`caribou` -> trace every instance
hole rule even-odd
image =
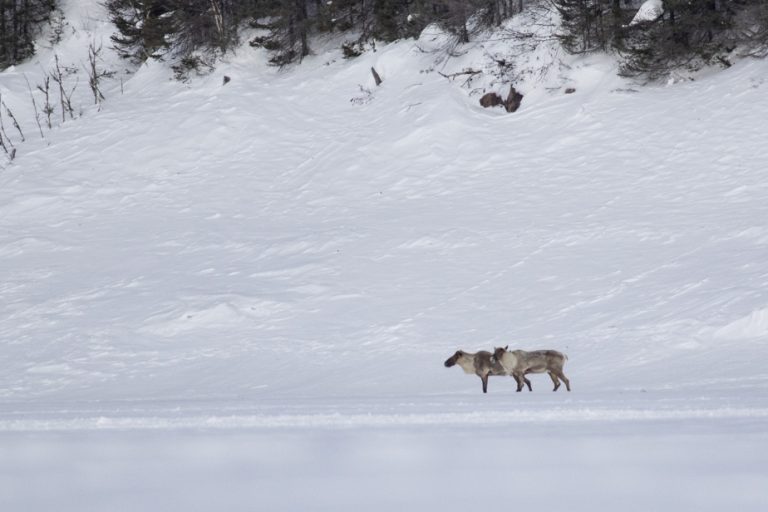
[[[558,390],[561,381],[565,384],[567,391],[571,391],[570,384],[563,371],[563,366],[568,357],[556,350],[547,350],[527,351],[517,350],[509,351],[509,346],[494,349],[492,364],[500,364],[503,368],[504,374],[513,376],[517,383],[517,393],[523,389],[524,383],[532,391],[531,382],[524,376],[529,373],[548,373],[554,384],[553,392]]]
[[[458,364],[467,374],[474,374],[481,377],[483,393],[487,393],[488,379],[489,375],[507,375],[501,363],[488,351],[479,351],[476,353],[467,353],[459,349],[455,354],[446,360],[444,364],[445,367],[451,367]]]

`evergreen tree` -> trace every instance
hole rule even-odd
[[[523,0],[215,0],[107,0],[106,4],[118,31],[113,38],[116,47],[127,57],[140,61],[153,57],[158,58],[170,53],[176,56],[185,56],[197,50],[226,51],[238,40],[238,29],[246,24],[271,31],[269,35],[260,35],[250,42],[255,46],[262,46],[273,51],[272,63],[280,65],[299,60],[310,53],[310,36],[323,32],[357,30],[360,35],[358,43],[371,39],[388,41],[417,36],[429,23],[436,23],[454,34],[463,42],[469,42],[471,29],[496,23],[522,8]]]
[[[730,66],[729,56],[738,46],[750,47],[760,43],[753,39],[754,34],[749,29],[766,30],[767,15],[760,20],[759,12],[766,12],[763,0],[704,0],[697,2],[689,2],[685,0],[664,0],[664,14],[656,20],[638,24],[628,28],[623,56],[622,72],[627,75],[646,74],[652,77],[660,76],[677,67],[697,68],[703,65],[719,63]],[[748,12],[754,16],[743,16]]]
[[[620,46],[621,27],[625,20],[625,13],[622,8],[620,0],[552,0],[553,5],[560,15],[561,19],[561,30],[559,38],[564,48],[571,53],[585,53],[600,50],[606,50],[616,46]]]
[[[308,2],[304,0],[264,0],[254,2],[248,9],[241,11],[240,16],[247,16],[251,18],[252,24],[256,27],[270,30],[270,35],[259,37],[250,42],[254,46],[262,46],[274,52],[271,62],[276,65],[284,65],[296,60],[300,60],[310,53],[309,40],[312,23],[316,21],[323,23],[328,31],[333,22],[327,11],[319,7],[319,2]],[[314,8],[310,12],[310,5]]]
[[[0,69],[19,62],[34,54],[34,39],[38,33],[40,25],[49,19],[50,14],[56,7],[56,0],[0,0]]]
[[[239,16],[243,7],[247,6],[248,1],[226,0],[175,0],[174,16],[175,22],[179,29],[177,33],[176,48],[183,54],[200,49],[212,49],[225,52],[238,41],[238,26],[242,20]]]
[[[386,41],[392,41],[413,35],[411,23],[415,20],[409,9],[412,2],[408,0],[377,0],[370,3],[372,10],[373,30],[371,35],[376,38]]]
[[[660,76],[677,67],[685,66],[693,68],[715,63],[729,65],[729,56],[737,47],[761,54],[768,53],[768,3],[764,0],[663,0],[663,15],[656,19],[627,24],[638,7],[636,1],[631,11],[619,0],[551,0],[562,19],[559,37],[564,48],[571,53],[582,53],[594,51],[618,51],[622,60],[622,73],[628,75],[645,74],[652,77]]]
[[[160,58],[169,53],[179,56],[185,56],[196,50],[218,50],[224,52],[237,41],[238,25],[251,11],[249,7],[258,3],[253,1],[221,0],[108,0],[105,4],[118,31],[112,38],[116,48],[125,57],[140,63],[149,58]]]
[[[105,4],[108,10],[111,20],[118,32],[111,37],[116,49],[123,57],[128,58],[136,62],[142,62],[150,58],[161,58],[171,47],[171,41],[178,29],[173,15],[174,11],[174,0],[108,0]]]

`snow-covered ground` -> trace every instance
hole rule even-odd
[[[532,508],[555,510],[765,510],[768,505],[768,244],[767,61],[749,61],[678,84],[641,87],[619,79],[605,57],[572,58],[543,77],[530,73],[515,86],[526,96],[517,113],[482,109],[452,75],[500,49],[475,47],[461,58],[440,60],[425,41],[396,43],[347,62],[338,51],[321,53],[286,71],[267,67],[265,55],[246,46],[206,77],[179,84],[163,64],[150,64],[110,85],[100,112],[82,97],[82,114],[39,137],[30,127],[14,161],[0,171],[0,511],[341,510]],[[572,392],[551,392],[548,376],[532,376],[534,392],[516,394],[511,378],[493,377],[485,396],[478,378],[441,364],[458,348],[472,351],[506,345],[522,349],[553,348],[567,353]],[[30,62],[0,74],[3,97],[16,112],[30,111],[25,73],[34,85],[41,64]],[[83,2],[92,33],[109,36],[92,3]],[[382,87],[374,87],[371,66],[384,78]],[[61,54],[77,63],[74,49]]]

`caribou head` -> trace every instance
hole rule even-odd
[[[453,355],[444,362],[444,366],[447,367],[451,367],[455,365],[459,359],[460,358],[464,355],[463,351],[459,350]]]

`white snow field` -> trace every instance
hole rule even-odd
[[[82,114],[39,136],[29,120],[15,160],[0,169],[0,508],[11,512],[464,510],[679,511],[768,511],[768,61],[745,61],[677,83],[641,86],[618,78],[608,58],[582,57],[515,84],[525,97],[518,113],[482,109],[459,79],[444,78],[482,60],[491,46],[475,45],[461,58],[440,61],[425,42],[403,41],[347,62],[337,50],[318,53],[288,70],[270,68],[263,53],[245,46],[208,75],[180,84],[164,64],[153,63],[110,84],[100,112],[81,98]],[[573,391],[552,393],[548,376],[532,375],[533,392],[516,393],[513,379],[493,376],[485,396],[478,378],[442,364],[458,348],[471,351],[503,346],[562,350]],[[0,73],[0,93],[16,113],[31,110],[24,74],[34,83],[52,53],[41,48],[37,60]],[[90,39],[81,30],[62,44],[84,43]],[[108,28],[94,21],[89,28],[107,39]],[[383,76],[382,87],[373,86],[371,65]],[[72,62],[81,62],[74,50],[61,52]]]

